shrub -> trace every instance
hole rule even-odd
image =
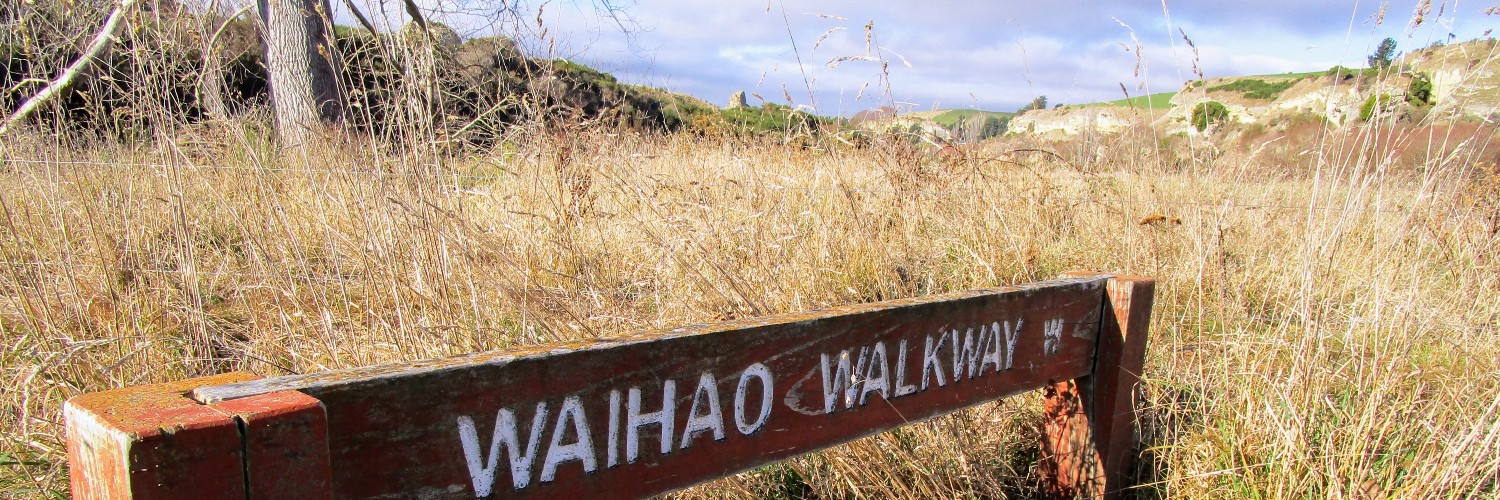
[[[1276,82],[1269,82],[1259,79],[1240,79],[1226,84],[1210,87],[1208,91],[1232,91],[1241,92],[1246,98],[1266,100],[1272,100],[1276,98],[1283,92],[1299,81],[1300,77]]]
[[[1032,110],[1043,110],[1047,109],[1047,98],[1044,94],[1035,98],[1028,104],[1018,109],[1015,114],[1018,116]]]
[[[1195,106],[1192,112],[1192,125],[1200,132],[1206,131],[1211,125],[1221,124],[1227,121],[1229,116],[1229,112],[1226,106],[1216,101],[1206,101]]]
[[[1425,73],[1418,73],[1413,76],[1406,93],[1406,101],[1416,106],[1424,106],[1435,104],[1432,94],[1433,86],[1430,77]]]
[[[1334,66],[1327,71],[1324,75],[1332,77],[1341,81],[1359,78],[1373,77],[1377,75],[1379,70],[1373,68],[1357,69],[1340,66]]]
[[[817,116],[783,105],[768,102],[759,107],[745,107],[724,109],[719,112],[724,120],[740,133],[750,135],[786,133],[792,131],[807,131],[835,125],[833,120]]]
[[[1367,121],[1374,117],[1377,112],[1384,112],[1389,110],[1391,98],[1390,94],[1380,94],[1379,96],[1371,95],[1361,107],[1359,118],[1360,121]]]
[[[1355,77],[1359,70],[1344,67],[1340,65],[1330,68],[1324,75],[1336,77],[1336,79],[1345,80],[1350,79]]]

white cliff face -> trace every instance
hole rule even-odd
[[[1012,119],[1008,129],[1013,133],[1025,133],[1043,136],[1071,136],[1086,132],[1093,132],[1109,134],[1119,132],[1140,121],[1131,119],[1129,109],[1103,107],[1064,107],[1050,110],[1033,110]]]
[[[1167,133],[1198,134],[1191,124],[1192,109],[1206,101],[1218,101],[1229,110],[1231,120],[1240,123],[1274,123],[1277,118],[1299,114],[1310,114],[1326,118],[1330,126],[1352,126],[1357,123],[1363,104],[1373,96],[1388,95],[1394,107],[1402,106],[1412,78],[1419,73],[1426,74],[1433,85],[1434,112],[1488,118],[1500,115],[1500,48],[1495,41],[1485,40],[1418,50],[1395,62],[1392,73],[1379,79],[1354,75],[1271,75],[1256,77],[1210,79],[1197,85],[1190,84],[1170,99],[1171,109],[1149,111],[1117,107],[1071,107],[1060,109],[1032,111],[1012,120],[1009,133],[1048,136],[1068,136],[1090,131],[1109,133],[1125,129],[1132,123],[1149,123]],[[1253,99],[1238,91],[1206,91],[1220,85],[1246,79],[1258,79],[1268,83],[1295,81],[1273,99]]]
[[[1500,113],[1500,74],[1496,74],[1500,66],[1500,49],[1494,41],[1477,41],[1422,50],[1403,58],[1402,62],[1410,65],[1412,71],[1426,73],[1432,83],[1432,91],[1438,109],[1476,116],[1487,117]]]
[[[1324,75],[1303,77],[1274,100],[1250,99],[1237,92],[1206,92],[1200,88],[1183,91],[1172,98],[1172,111],[1169,115],[1170,120],[1160,124],[1170,126],[1169,131],[1195,133],[1189,125],[1192,111],[1199,104],[1208,101],[1218,101],[1230,111],[1231,119],[1243,124],[1264,123],[1282,116],[1305,113],[1325,117],[1332,126],[1350,126],[1358,116],[1365,101],[1370,95],[1385,94],[1399,100],[1404,94],[1407,78],[1378,84],[1367,81],[1362,84],[1354,78],[1335,81],[1334,77]]]

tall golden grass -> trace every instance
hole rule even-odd
[[[874,149],[804,149],[733,138],[640,135],[599,130],[519,133],[489,154],[452,158],[423,157],[354,142],[332,143],[297,156],[281,156],[248,124],[202,127],[158,146],[69,146],[38,136],[14,140],[0,179],[0,395],[0,496],[64,496],[68,487],[60,404],[80,393],[240,369],[272,376],[358,366],[1044,279],[1075,268],[1144,275],[1158,279],[1141,413],[1137,496],[1415,498],[1493,496],[1500,492],[1500,279],[1495,130],[1481,127],[1329,131],[1216,153],[1140,128],[1095,144],[998,141],[972,151],[966,161]],[[689,490],[682,497],[1024,497],[1037,493],[1039,398],[1032,396],[991,404]]]

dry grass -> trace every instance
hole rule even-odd
[[[250,126],[196,130],[202,141],[164,141],[156,149],[14,141],[0,180],[0,400],[1,496],[63,496],[67,490],[60,403],[82,392],[236,370],[271,375],[365,365],[1050,278],[1069,269],[1093,269],[1152,276],[1159,280],[1142,411],[1141,497],[1493,497],[1500,485],[1500,289],[1495,202],[1499,191],[1490,129],[1470,130],[1470,142],[1415,129],[1406,138],[1440,146],[1389,156],[1379,138],[1327,134],[1290,146],[1224,151],[1155,138],[1149,129],[1091,144],[992,144],[967,165],[890,151],[793,149],[728,139],[642,136],[591,131],[520,133],[486,156],[434,159],[351,143],[315,149],[305,158],[279,157]],[[690,490],[682,497],[1024,497],[1035,493],[1039,399],[1033,396],[992,404]],[[1033,146],[1062,153],[1060,158],[1010,151]]]

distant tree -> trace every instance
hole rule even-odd
[[[1035,98],[1029,103],[1019,109],[1016,114],[1020,115],[1032,110],[1042,109],[1043,110],[1047,109],[1047,98],[1044,94]]]
[[[1397,43],[1394,39],[1388,37],[1381,42],[1377,47],[1374,53],[1367,58],[1367,63],[1370,68],[1375,68],[1384,69],[1389,67],[1395,55]]]
[[[999,136],[1005,133],[1007,128],[1008,120],[1003,120],[994,116],[989,116],[984,121],[979,133],[978,138],[981,140]]]

